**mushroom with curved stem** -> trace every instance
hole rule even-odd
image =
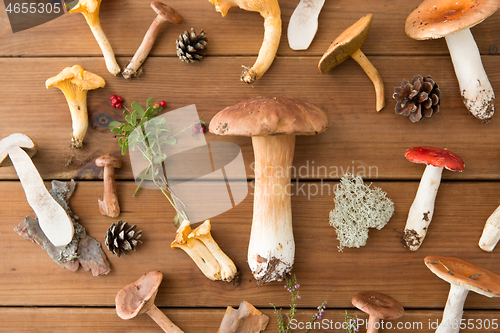
[[[483,66],[479,50],[469,29],[478,24],[496,12],[500,5],[499,1],[489,0],[474,1],[474,5],[469,0],[425,0],[407,17],[405,28],[406,34],[411,38],[418,40],[435,39],[445,37],[460,88],[463,101],[467,109],[480,121],[486,122],[493,116],[495,99],[493,90]]]
[[[492,252],[500,239],[500,205],[490,216],[487,220],[484,227],[481,237],[479,241],[479,247],[483,250],[488,252]]]
[[[213,117],[209,126],[210,133],[221,135],[251,136],[255,159],[255,189],[254,196],[253,217],[247,261],[258,284],[262,284],[273,281],[282,281],[291,270],[294,262],[295,246],[292,227],[291,197],[290,193],[291,171],[295,145],[295,136],[300,135],[313,135],[321,133],[328,129],[328,121],[327,116],[319,107],[304,101],[282,97],[259,97],[243,101],[237,104],[226,108]]]
[[[184,333],[181,329],[172,322],[162,311],[158,309],[154,302],[159,287],[163,278],[163,274],[158,271],[152,271],[143,275],[136,281],[126,286],[117,293],[115,301],[117,315],[121,318],[126,320],[134,318],[139,314],[147,313],[165,332],[170,333]]]
[[[121,69],[117,62],[112,48],[106,36],[103,31],[100,23],[99,14],[100,5],[102,0],[77,0],[66,4],[67,8],[70,8],[69,13],[80,12],[83,14],[103,54],[108,71],[115,76],[119,73]]]
[[[367,326],[367,333],[378,333],[380,324],[379,323],[380,319],[387,320],[400,319],[404,314],[404,308],[397,300],[387,295],[373,291],[359,292],[352,299],[352,304],[360,310],[369,315]]]
[[[104,173],[103,178],[104,186],[103,197],[98,198],[99,209],[101,214],[111,217],[118,217],[120,214],[120,208],[117,195],[115,182],[114,169],[117,168],[121,168],[123,164],[122,160],[108,154],[102,156],[98,158],[95,162],[98,167],[104,167]]]
[[[88,125],[87,100],[87,91],[99,88],[106,86],[103,78],[90,72],[86,71],[79,65],[75,65],[71,67],[67,67],[60,73],[56,76],[46,80],[46,88],[54,86],[60,89],[63,93],[67,101],[71,113],[73,133],[71,143],[71,147],[77,148],[81,148],[83,144],[83,140],[87,131]]]
[[[63,207],[54,199],[45,186],[43,180],[37,170],[31,159],[36,153],[38,149],[36,143],[27,136],[20,133],[16,133],[6,137],[0,141],[0,166],[4,166],[13,165],[25,192],[28,203],[35,213],[38,219],[39,226],[49,241],[55,246],[63,246],[68,244],[73,240],[74,230],[73,223],[71,218]]]
[[[450,290],[441,322],[435,333],[455,333],[459,332],[462,320],[464,303],[470,290],[482,295],[489,297],[500,297],[500,276],[460,259],[451,257],[427,256],[424,260],[427,267],[440,278],[450,284]]]
[[[150,26],[141,44],[128,65],[123,71],[122,74],[124,78],[129,79],[136,74],[149,54],[160,31],[162,26],[167,22],[170,22],[174,24],[178,24],[182,23],[182,17],[171,7],[159,1],[151,1],[151,8],[158,14]]]
[[[403,237],[403,242],[408,249],[415,251],[420,247],[426,235],[433,216],[435,201],[437,193],[441,180],[443,168],[453,171],[462,171],[464,168],[464,162],[459,156],[445,149],[430,147],[415,147],[405,151],[405,157],[410,161],[416,163],[422,163],[426,164],[426,168],[422,176],[417,192],[416,196],[410,208]]]
[[[325,2],[325,0],[301,0],[295,9],[290,18],[287,32],[289,45],[292,50],[306,50],[313,40],[318,28],[318,17]]]
[[[376,108],[377,112],[382,110],[385,105],[385,91],[382,79],[378,71],[360,49],[367,36],[373,20],[373,14],[366,15],[344,31],[332,42],[329,48],[322,57],[319,62],[318,67],[321,73],[325,73],[346,60],[349,56],[359,64],[368,76],[374,85],[376,96]]]
[[[243,66],[245,69],[241,75],[241,81],[248,83],[252,83],[263,75],[269,68],[274,60],[280,42],[281,34],[281,11],[277,0],[209,0],[215,7],[217,11],[224,17],[232,6],[237,6],[243,10],[259,12],[264,19],[264,24],[265,32],[263,41],[256,61],[251,68]]]

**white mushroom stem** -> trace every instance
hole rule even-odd
[[[420,182],[417,193],[409,212],[405,228],[405,233],[403,237],[407,247],[412,251],[416,251],[422,243],[426,235],[428,227],[431,222],[434,210],[435,201],[441,178],[443,168],[439,167],[435,167],[431,165],[427,165]]]
[[[463,101],[467,109],[478,119],[482,121],[486,121],[492,117],[494,113],[494,106],[495,98],[493,90],[482,64],[481,57],[476,43],[470,29],[467,28],[445,36],[459,84]]]
[[[463,315],[463,309],[465,301],[469,292],[469,290],[454,284],[451,284],[450,290],[448,298],[443,314],[442,320],[435,333],[458,333],[460,329],[461,320]]]
[[[295,135],[277,135],[273,136],[253,136],[252,141],[255,158],[255,183],[253,217],[248,254],[248,262],[251,270],[258,283],[261,284],[272,281],[282,281],[293,265],[295,248],[292,226],[291,198],[290,194],[291,168],[293,159],[295,142]]]
[[[72,130],[71,147],[78,148],[82,147],[84,138],[86,134],[88,127],[88,121],[87,100],[86,96],[88,91],[84,90],[80,94],[81,98],[72,98],[69,94],[65,94],[70,111],[72,122]]]
[[[491,215],[487,220],[483,230],[482,235],[479,241],[479,247],[483,250],[488,252],[492,252],[500,239],[500,205]]]
[[[318,29],[318,17],[325,2],[325,0],[301,0],[292,14],[288,26],[288,40],[290,48],[294,50],[306,50],[310,45]]]
[[[385,94],[384,85],[381,77],[378,71],[368,59],[360,49],[356,50],[351,56],[362,68],[365,72],[372,82],[374,86],[376,94],[376,111],[378,112],[384,108],[385,104]]]
[[[117,62],[112,48],[107,38],[102,29],[98,18],[93,18],[94,22],[93,22],[87,18],[87,15],[85,15],[88,24],[103,54],[105,61],[106,66],[108,70],[112,75],[116,76],[121,71],[120,67]]]

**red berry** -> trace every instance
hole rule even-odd
[[[112,108],[113,107],[117,107],[116,106],[117,103],[111,103]]]
[[[165,107],[166,106],[166,102],[165,101],[161,101],[160,104],[161,107]]]
[[[115,98],[116,99],[112,99],[111,102],[113,104],[117,104],[119,101]]]
[[[121,108],[122,106],[122,104],[120,103],[118,103],[114,106],[117,108]]]
[[[159,103],[155,103],[154,106],[155,110],[156,109],[160,107],[160,104]]]
[[[201,128],[201,132],[203,133],[207,132],[207,129],[205,125],[202,125]]]
[[[110,96],[111,101],[112,100],[117,98],[118,97],[114,94]]]
[[[192,129],[193,133],[199,133],[200,129],[201,128],[197,128],[195,125]]]
[[[123,103],[123,98],[121,96],[117,96],[116,99],[119,100],[117,101],[121,103],[122,101]]]
[[[199,122],[194,124],[194,128],[198,129],[199,131],[201,129],[201,125]]]

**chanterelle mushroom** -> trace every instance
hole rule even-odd
[[[481,22],[496,12],[500,5],[499,0],[425,0],[407,17],[405,28],[406,34],[410,37],[417,40],[434,39],[445,37],[459,84],[463,101],[468,110],[478,119],[482,121],[487,121],[493,116],[495,98],[493,90],[483,66],[478,48],[471,33],[470,28]]]
[[[313,135],[321,133],[328,129],[328,120],[326,114],[321,109],[314,105],[304,101],[282,97],[259,97],[244,101],[220,111],[210,122],[209,129],[212,134],[225,135],[251,136],[255,159],[255,184],[253,218],[248,254],[248,262],[252,272],[259,284],[274,281],[282,281],[287,273],[291,271],[294,261],[294,252],[295,248],[292,225],[291,199],[290,194],[291,168],[293,159],[296,135]]]
[[[459,156],[445,149],[430,147],[415,147],[405,151],[405,157],[410,161],[416,163],[422,163],[426,164],[426,168],[422,176],[417,192],[416,196],[410,208],[404,232],[403,239],[405,246],[415,252],[421,245],[425,237],[432,219],[433,215],[435,200],[441,179],[443,168],[453,171],[462,171],[464,168],[464,162]]]
[[[463,307],[469,291],[473,291],[481,295],[489,297],[500,297],[500,276],[484,269],[478,267],[460,259],[450,257],[428,256],[424,260],[427,267],[440,278],[450,284],[450,291],[443,314],[441,323],[435,333],[455,333],[459,332],[462,323]]]
[[[15,133],[5,138],[0,141],[0,166],[4,166],[13,165],[25,192],[27,200],[37,216],[40,228],[51,243],[55,246],[64,246],[71,242],[74,234],[73,224],[71,218],[61,205],[51,196],[31,159],[36,153],[38,148],[35,143],[26,135],[19,133]]]
[[[359,309],[369,315],[367,326],[367,333],[377,333],[379,330],[379,323],[380,319],[387,320],[400,319],[404,314],[404,308],[397,300],[387,295],[373,291],[359,292],[352,299],[352,304]]]
[[[86,71],[79,65],[75,65],[72,67],[67,67],[60,73],[56,76],[46,80],[46,88],[54,86],[60,89],[66,98],[71,113],[73,133],[71,146],[75,148],[81,148],[88,126],[87,99],[87,91],[99,88],[106,86],[103,78],[90,72]]]
[[[247,83],[252,83],[263,75],[269,68],[274,60],[280,42],[281,34],[281,13],[278,0],[208,0],[215,5],[216,10],[225,17],[229,9],[235,5],[244,10],[259,12],[264,19],[265,35],[256,61],[252,67],[244,70],[241,75],[241,80]]]
[[[77,0],[66,4],[70,13],[81,12],[84,16],[103,54],[108,71],[115,76],[120,72],[120,68],[116,61],[114,53],[108,40],[101,27],[99,16],[100,5],[102,0]]]

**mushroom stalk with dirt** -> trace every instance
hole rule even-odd
[[[103,178],[104,188],[103,193],[103,197],[98,197],[98,202],[101,215],[102,214],[111,217],[118,217],[120,214],[120,208],[117,194],[116,190],[115,177],[115,168],[121,168],[123,164],[122,160],[108,154],[100,157],[95,161],[97,167],[104,167]]]
[[[213,4],[218,12],[224,17],[232,6],[237,6],[243,10],[259,12],[264,19],[264,26],[265,30],[263,42],[259,51],[257,60],[251,68],[246,67],[241,76],[241,81],[248,83],[252,83],[263,75],[273,63],[280,42],[282,25],[280,7],[277,0],[208,0]]]
[[[321,133],[328,129],[328,120],[326,114],[318,107],[308,102],[282,97],[259,97],[244,101],[220,111],[211,121],[209,127],[210,132],[219,135],[251,136],[255,159],[255,188],[254,195],[253,218],[247,260],[253,274],[259,285],[273,281],[282,281],[291,270],[294,262],[295,248],[292,225],[292,216],[290,191],[291,171],[294,152],[296,135],[313,135]]]
[[[410,208],[403,237],[403,242],[408,249],[415,251],[420,247],[426,235],[433,216],[436,196],[441,181],[442,171],[445,168],[451,171],[462,171],[464,168],[464,162],[459,156],[445,149],[430,147],[415,147],[405,151],[405,157],[410,161],[416,163],[425,163],[426,167],[421,179],[415,198]]]

